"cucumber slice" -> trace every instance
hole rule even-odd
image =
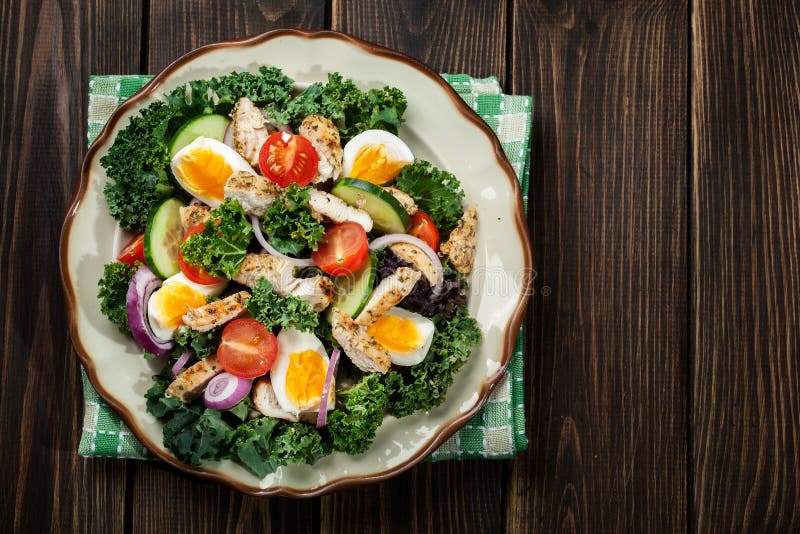
[[[145,229],[144,246],[145,259],[149,268],[160,278],[165,279],[179,272],[178,254],[183,235],[183,229],[180,216],[180,208],[185,205],[177,198],[168,198],[159,204],[151,213]]]
[[[226,116],[215,114],[202,115],[191,120],[181,127],[172,138],[169,145],[169,157],[171,159],[183,148],[199,137],[205,137],[214,139],[219,141],[223,141],[224,135],[230,121]]]
[[[389,193],[377,185],[355,178],[344,178],[337,181],[330,193],[340,198],[350,205],[358,207],[367,211],[373,220],[375,230],[381,233],[406,233],[411,226],[411,218],[401,204]]]
[[[334,281],[336,286],[336,297],[326,313],[326,318],[330,323],[333,308],[337,307],[355,319],[366,305],[372,292],[375,281],[377,269],[377,255],[371,251],[369,256],[362,268],[352,275],[336,277]]]

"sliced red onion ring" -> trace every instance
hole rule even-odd
[[[128,320],[133,337],[145,350],[159,356],[163,356],[169,353],[175,346],[175,342],[171,340],[164,340],[159,338],[151,331],[147,317],[147,303],[152,293],[162,285],[162,281],[146,266],[142,266],[136,272],[131,280],[126,297],[126,308]]]
[[[316,424],[316,428],[320,428],[326,425],[328,400],[330,395],[330,391],[341,351],[338,347],[332,353],[329,361],[328,368],[323,388],[317,420]]]
[[[225,410],[233,407],[244,399],[251,390],[252,384],[250,380],[238,377],[227,372],[223,372],[212,379],[208,384],[204,392],[204,403],[206,407],[218,410]]]
[[[373,240],[369,245],[369,249],[375,251],[386,247],[396,243],[403,242],[414,245],[421,249],[431,261],[439,274],[438,279],[443,280],[444,276],[442,263],[437,254],[426,242],[408,234],[398,233],[381,236]]]
[[[225,131],[223,138],[223,143],[234,149],[233,137],[232,120],[228,125]]]
[[[256,238],[258,242],[269,254],[283,258],[289,261],[294,265],[298,267],[304,267],[315,266],[314,262],[311,258],[303,259],[293,258],[279,252],[278,250],[271,246],[262,233],[261,225],[259,219],[255,216],[251,216],[250,219],[254,232]]]
[[[188,350],[183,352],[173,366],[171,370],[172,377],[174,378],[183,371],[186,364],[192,356],[192,351]]]

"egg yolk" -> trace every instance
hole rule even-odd
[[[218,200],[224,200],[224,187],[233,170],[222,155],[215,152],[209,147],[199,146],[182,155],[176,169],[179,178],[190,192],[196,196],[202,196]]]
[[[155,300],[154,305],[158,313],[159,320],[164,327],[174,328],[178,326],[182,323],[182,318],[187,312],[189,308],[195,308],[206,304],[207,300],[206,296],[200,292],[195,290],[187,285],[179,282],[170,282],[165,284],[150,297]]]
[[[381,144],[367,144],[360,148],[355,157],[350,176],[354,178],[358,178],[376,184],[384,184],[394,179],[408,162],[400,161],[394,159],[387,153],[385,145]]]
[[[424,345],[424,340],[416,326],[412,320],[392,315],[384,315],[374,323],[368,327],[367,332],[381,345],[389,351],[400,353],[407,353],[418,349]]]
[[[323,358],[318,352],[310,350],[288,354],[289,364],[287,370],[285,387],[288,398],[294,405],[302,409],[318,406],[322,396],[322,392],[327,372],[327,367]]]

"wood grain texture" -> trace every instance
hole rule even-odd
[[[278,0],[234,2],[220,2],[209,0],[186,2],[181,0],[159,1],[150,2],[147,33],[148,37],[147,72],[156,73],[182,55],[202,45],[223,40],[240,38],[277,28],[298,27],[310,29],[324,28],[325,0]]]
[[[514,16],[512,92],[534,95],[534,139],[530,197],[537,293],[532,302],[533,332],[527,353],[530,450],[511,464],[506,515],[508,532],[680,532],[686,530],[687,294],[687,135],[688,5],[679,1],[637,2],[515,2]]]
[[[36,532],[75,530],[106,532],[122,530],[126,469],[124,462],[102,460],[86,461],[76,455],[83,413],[78,361],[69,342],[58,272],[58,245],[61,220],[69,202],[86,145],[86,95],[89,72],[110,68],[118,72],[135,72],[138,67],[140,5],[133,1],[105,2],[82,6],[50,1],[4,2],[0,8],[0,41],[3,96],[0,106],[1,181],[0,282],[4,313],[0,314],[3,343],[0,367],[0,449],[2,453],[0,484],[0,523],[5,531]],[[115,17],[121,17],[133,26],[134,32],[122,27]],[[133,61],[124,56],[127,50],[134,50]]]
[[[507,1],[481,0],[466,2],[452,0],[431,2],[423,0],[332,0],[332,29],[346,32],[368,40],[406,53],[420,60],[439,72],[468,73],[474,76],[498,76],[502,83],[506,78]]]
[[[800,72],[799,6],[795,2],[720,1],[696,1],[693,29],[694,36],[692,109],[694,162],[693,167],[693,293],[694,395],[693,416],[694,508],[697,531],[800,532],[800,230]]]

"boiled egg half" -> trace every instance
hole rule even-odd
[[[403,366],[409,366],[417,364],[424,360],[430,348],[435,330],[434,323],[429,319],[419,314],[400,308],[394,307],[367,328],[367,332],[389,353],[393,364]]]
[[[303,412],[319,412],[323,388],[329,364],[329,357],[322,343],[314,334],[300,331],[290,328],[283,328],[277,336],[278,346],[278,353],[270,373],[271,382],[278,402],[283,410],[298,417]],[[331,410],[335,407],[334,388],[332,383],[330,390],[327,409]]]
[[[398,136],[383,130],[367,130],[352,138],[345,146],[343,152],[343,171],[345,177],[357,178],[376,184],[385,184],[396,178],[404,166],[414,162],[414,157],[409,147]]]
[[[229,177],[236,172],[245,171],[255,174],[252,168],[243,157],[232,148],[217,140],[204,137],[199,137],[180,150],[171,160],[171,170],[182,188],[194,197],[214,208],[220,205],[224,200],[224,187]]]
[[[147,307],[148,321],[153,334],[160,339],[167,340],[172,339],[177,328],[182,325],[182,318],[191,308],[195,308],[205,305],[209,296],[219,296],[224,290],[227,285],[227,281],[209,285],[198,284],[188,279],[183,273],[179,272],[165,280],[160,288],[153,292],[148,301]]]

